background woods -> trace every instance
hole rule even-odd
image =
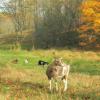
[[[2,1],[1,9],[0,18],[0,37],[1,45],[7,43],[5,44],[12,45],[18,45],[22,47],[20,48],[28,48],[26,49],[33,48],[42,48],[47,49],[45,48],[62,47],[66,47],[71,48],[76,47],[80,47],[83,49],[92,49],[90,48],[100,49],[100,6],[99,8],[100,3],[99,0],[9,0],[6,2]],[[5,26],[7,27],[5,29],[4,25]],[[4,39],[2,38],[6,38],[6,40]]]
[[[0,100],[58,100],[100,100],[100,0],[0,0]],[[57,81],[53,82],[53,83],[57,82],[59,87],[58,92],[53,87],[51,93],[48,89],[49,84],[48,79],[46,73],[48,66],[43,64],[45,62],[51,65],[55,58],[62,58],[61,64],[63,62],[70,66],[70,72],[68,78],[68,87],[67,91],[63,92],[63,82]],[[51,72],[57,72],[58,66],[59,61],[56,59],[56,66]],[[66,68],[62,64],[64,71]],[[41,65],[40,62],[44,62]]]

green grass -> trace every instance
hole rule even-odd
[[[72,50],[35,50],[28,52],[30,51],[16,51],[18,50],[12,51],[4,50],[0,50],[0,100],[100,100],[100,52],[82,51]],[[40,59],[48,61],[50,63],[54,57],[53,52],[55,52],[55,55],[59,57],[62,57],[65,63],[67,63],[71,65],[70,74],[68,80],[68,89],[64,94],[62,91],[63,86],[61,82],[61,84],[59,84],[61,88],[60,88],[58,92],[57,93],[54,89],[51,94],[48,90],[48,80],[45,74],[46,68],[48,67],[43,68],[37,65],[38,60]],[[17,58],[19,60],[17,64],[12,63],[12,60]],[[29,62],[28,64],[25,64],[24,59],[28,58]]]

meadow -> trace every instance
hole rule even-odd
[[[0,50],[0,100],[100,100],[100,52],[87,51],[73,50],[64,50],[60,49],[58,50],[52,49],[50,50],[36,50],[30,51],[18,50]],[[68,84],[68,90],[64,93],[63,94],[62,89],[63,87],[62,82],[59,82],[59,90],[57,93],[54,89],[52,92],[49,92],[48,87],[48,80],[45,73],[47,66],[43,67],[37,65],[38,60],[41,59],[49,62],[50,63],[53,59],[54,55],[53,53],[54,51],[57,57],[62,57],[64,62],[71,65],[70,74],[69,73]],[[12,60],[17,58],[18,59],[18,63],[12,63]],[[29,62],[30,63],[25,64],[24,60],[27,58]]]

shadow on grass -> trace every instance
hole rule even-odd
[[[6,85],[7,86],[11,87],[13,89],[17,89],[18,88],[20,90],[24,90],[28,89],[36,91],[39,91],[43,90],[47,91],[48,89],[47,90],[47,85],[40,83],[26,82],[25,82],[18,80],[14,80],[16,81],[9,79],[4,79],[0,78],[0,84],[4,86]],[[43,92],[44,91],[42,91],[42,92]]]
[[[22,82],[19,84],[23,87],[32,89],[36,89],[36,90],[40,89],[44,90],[42,89],[48,89],[45,87],[48,87],[40,83],[36,83],[26,82]]]

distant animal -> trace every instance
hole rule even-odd
[[[17,58],[11,61],[11,62],[15,64],[17,64],[19,60]]]
[[[42,65],[42,66],[50,64],[48,62],[41,60],[39,60],[38,63],[38,65]]]
[[[24,60],[25,64],[28,64],[29,63],[28,59],[26,59]]]
[[[62,60],[62,58],[55,58],[53,62],[49,65],[46,71],[46,74],[48,78],[49,82],[49,88],[51,92],[52,88],[52,79],[55,80],[56,89],[58,92],[58,86],[57,82],[59,78],[62,80],[63,80],[64,86],[64,90],[62,91],[66,91],[67,89],[67,84],[68,76],[70,68],[70,65],[65,64]]]

